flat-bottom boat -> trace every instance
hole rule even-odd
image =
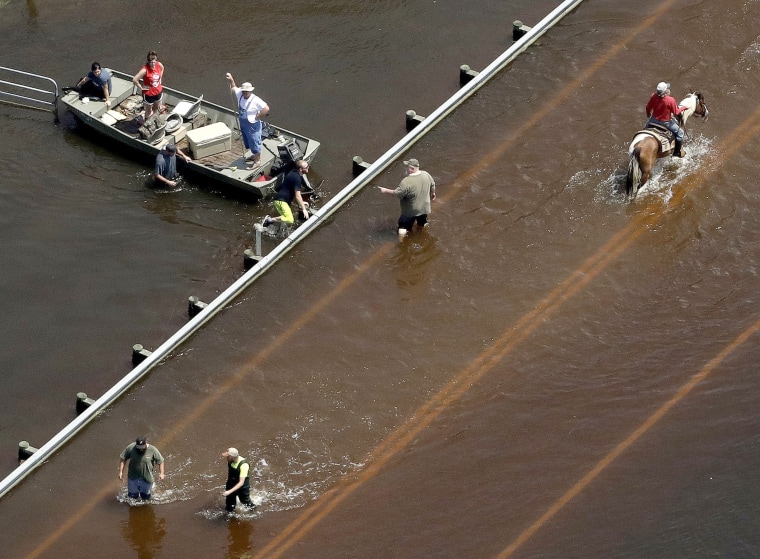
[[[183,168],[200,179],[209,179],[222,186],[232,187],[261,199],[270,197],[285,174],[299,158],[311,163],[320,145],[319,142],[268,123],[263,123],[263,143],[260,164],[253,169],[245,158],[251,151],[246,152],[239,129],[237,114],[232,110],[205,100],[164,86],[162,113],[144,123],[142,93],[133,83],[130,75],[108,69],[112,76],[111,106],[107,107],[103,99],[84,97],[74,90],[67,90],[60,100],[77,119],[96,132],[138,151],[155,157],[167,143],[173,143],[193,160]]]

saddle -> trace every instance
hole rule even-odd
[[[637,132],[634,136],[634,138],[642,134],[650,136],[659,142],[660,148],[660,153],[666,152],[671,149],[671,143],[675,140],[673,133],[668,129],[666,127],[655,124],[649,124],[644,129]]]

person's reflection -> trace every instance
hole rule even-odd
[[[122,522],[122,535],[137,553],[138,559],[155,559],[162,546],[162,541],[166,531],[164,518],[156,518],[155,506],[149,505],[141,505],[137,506],[130,506],[128,519]]]
[[[251,545],[250,541],[253,529],[252,521],[235,518],[234,517],[229,520],[228,525],[229,530],[228,539],[229,544],[226,556],[226,559],[239,559],[251,551]]]
[[[398,252],[393,259],[394,266],[397,278],[397,285],[401,288],[412,288],[416,286],[423,285],[428,275],[430,264],[437,258],[439,251],[436,246],[436,238],[429,234],[427,230],[423,230],[407,237],[404,242],[398,243]]]

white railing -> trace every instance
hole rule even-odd
[[[59,95],[58,84],[51,78],[6,67],[0,66],[0,103],[53,112],[57,116],[57,102]],[[44,86],[53,89],[43,89]]]

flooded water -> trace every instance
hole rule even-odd
[[[0,547],[3,557],[227,557],[516,557],[523,558],[758,557],[758,513],[758,317],[758,90],[760,1],[588,1],[580,6],[411,150],[439,184],[429,231],[396,243],[398,203],[368,187],[125,396],[0,501]],[[0,473],[14,469],[19,440],[40,446],[74,418],[77,391],[97,398],[129,371],[132,344],[155,348],[186,322],[189,295],[209,302],[243,273],[243,251],[253,246],[252,223],[273,211],[185,179],[175,193],[152,188],[149,163],[101,145],[65,113],[56,126],[49,114],[0,106],[0,231],[3,257],[2,290]],[[404,135],[405,110],[428,114],[457,90],[460,64],[482,69],[511,44],[512,20],[537,23],[557,2],[429,0],[223,3],[169,2],[150,12],[115,2],[0,2],[0,64],[50,76],[61,85],[73,84],[93,62],[136,73],[147,50],[156,49],[167,68],[165,84],[229,104],[224,72],[252,82],[272,108],[271,121],[323,142],[313,172],[329,196],[349,182],[353,155],[372,161]],[[689,121],[685,160],[663,160],[638,200],[627,204],[622,191],[628,142],[645,120],[643,108],[657,81],[670,81],[677,99],[694,89],[705,94],[711,119]],[[117,476],[119,452],[139,434],[146,434],[166,458],[166,479],[156,485],[154,505],[127,503]],[[233,445],[253,464],[256,511],[230,517],[222,512],[226,465],[219,453]],[[399,163],[373,185],[394,187],[402,176]]]

